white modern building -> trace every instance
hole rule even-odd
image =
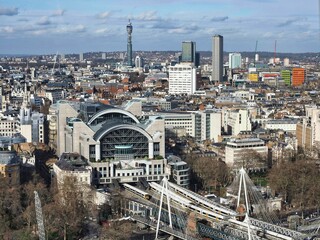
[[[168,165],[170,168],[171,176],[171,180],[172,180],[178,185],[187,188],[189,188],[190,180],[190,169],[187,163],[183,161],[179,157],[171,155],[171,156],[168,157]]]
[[[241,68],[242,62],[241,54],[239,53],[229,53],[229,69]]]
[[[139,56],[136,56],[135,61],[135,67],[138,68],[143,68],[144,65],[143,58]]]
[[[45,141],[45,117],[43,113],[35,112],[31,112],[30,108],[21,107],[20,112],[18,126],[18,131],[25,137],[27,142],[42,143],[46,142]]]
[[[187,112],[176,113],[166,112],[158,112],[157,114],[164,119],[165,125],[166,130],[169,130],[175,132],[177,136],[188,135],[193,137],[199,142],[206,140],[213,140],[214,142],[218,142],[221,135],[221,112],[215,108],[214,110],[210,110]]]
[[[248,138],[246,139],[231,139],[231,141],[227,143],[226,147],[225,148],[225,161],[228,166],[233,167],[240,168],[243,166],[249,165],[252,163],[245,163],[245,161],[250,161],[250,157],[253,157],[246,154],[250,153],[249,152],[249,150],[251,150],[258,154],[263,158],[266,159],[267,155],[268,149],[264,141],[260,139],[256,138]],[[267,167],[267,161],[264,162],[266,163],[261,163],[254,165],[259,169],[263,169]]]
[[[265,129],[276,130],[283,130],[283,131],[295,134],[296,133],[297,121],[298,120],[290,119],[277,119],[273,120],[268,120],[263,124],[265,124],[264,127]]]
[[[182,63],[174,66],[170,66],[169,69],[169,93],[172,94],[186,94],[190,95],[194,93],[196,90],[197,70],[192,64],[188,63]]]
[[[250,114],[248,109],[223,109],[222,112],[222,125],[224,129],[224,131],[233,136],[237,136],[240,132],[247,131],[251,131],[252,127],[251,125]]]

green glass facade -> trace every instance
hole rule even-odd
[[[284,81],[286,85],[290,86],[291,84],[291,71],[289,70],[282,70],[281,72],[281,76]]]

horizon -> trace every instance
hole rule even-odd
[[[85,54],[92,53],[125,53],[126,51],[124,50],[122,51],[93,51],[74,53],[53,53],[39,54],[15,53],[10,54],[6,53],[0,53],[0,56],[4,57],[5,56],[22,56],[20,57],[29,56],[39,56],[43,55],[45,56],[54,55],[58,55],[62,54],[67,55],[78,55],[81,53]],[[138,52],[181,52],[181,50],[148,50],[150,51],[142,50],[133,50],[133,53]],[[276,54],[278,55],[287,54],[320,54],[320,52],[277,52]],[[257,53],[270,54],[274,54],[274,52],[268,51],[256,51],[258,52],[252,51],[237,51],[238,53],[248,53],[252,54]],[[201,51],[196,51],[199,52],[213,52],[210,50],[199,50]],[[224,49],[223,53],[235,53],[236,51],[231,52],[232,51],[225,51]]]
[[[307,5],[303,2],[293,2],[289,0],[241,0],[241,2],[234,0],[164,0],[160,3],[154,0],[143,0],[133,3],[128,0],[120,0],[116,2],[102,2],[98,0],[87,1],[83,0],[73,1],[64,1],[58,0],[50,1],[34,0],[21,2],[17,0],[8,1],[0,0],[0,34],[2,41],[0,52],[6,52],[3,54],[14,54],[41,55],[72,52],[76,53],[85,52],[116,52],[126,51],[127,37],[126,27],[129,18],[133,26],[132,40],[134,49],[145,49],[140,51],[181,51],[181,42],[188,40],[196,42],[197,51],[211,51],[211,37],[217,33],[224,37],[224,52],[250,52],[255,50],[256,41],[258,41],[257,52],[273,52],[275,41],[277,41],[277,52],[290,53],[316,53],[320,51],[319,27],[320,21],[318,0],[310,0]]]

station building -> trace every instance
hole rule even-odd
[[[148,181],[158,181],[169,174],[166,170],[167,161],[164,157],[165,151],[164,120],[158,116],[140,117],[138,118],[130,112],[130,106],[134,108],[134,104],[127,105],[127,109],[118,108],[113,106],[94,103],[82,103],[76,102],[60,101],[57,105],[57,154],[60,155],[65,152],[78,152],[88,163],[92,169],[92,183],[99,185],[111,183],[116,180],[119,182],[137,182],[140,178],[144,178]]]

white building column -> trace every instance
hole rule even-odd
[[[101,154],[100,147],[100,143],[99,143],[95,145],[95,159],[96,161],[101,160]]]
[[[148,146],[149,152],[149,157],[148,155],[149,159],[153,159],[154,157],[154,147],[153,142],[150,142],[149,140],[149,148]]]

